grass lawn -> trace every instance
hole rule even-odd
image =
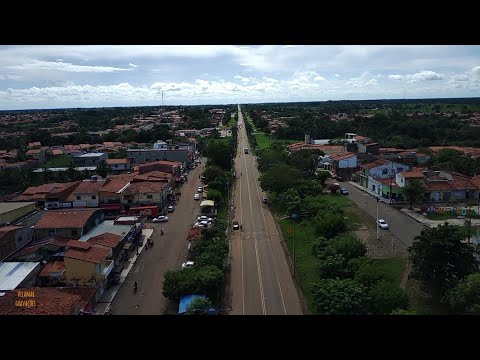
[[[73,161],[71,157],[69,156],[64,156],[59,156],[51,159],[47,162],[44,165],[44,167],[50,168],[59,167],[68,167],[70,164],[71,162],[73,165]]]
[[[427,214],[426,218],[430,220],[443,220],[454,219],[458,219],[458,215],[442,214]],[[472,215],[472,219],[476,219],[480,217],[477,215]],[[469,216],[465,216],[465,218],[469,219]]]
[[[264,149],[269,148],[270,144],[270,140],[269,136],[265,133],[261,132],[258,132],[254,133],[256,140],[258,149]]]
[[[245,115],[245,119],[251,124],[253,131],[254,132],[258,131],[257,130],[254,123],[252,119],[247,115],[246,117]]]
[[[299,281],[300,286],[305,297],[310,314],[314,314],[314,304],[311,292],[312,285],[317,282],[319,278],[317,266],[318,264],[318,260],[311,252],[311,245],[314,238],[314,230],[312,225],[307,221],[295,225],[295,247],[296,269],[296,275]],[[285,239],[286,239],[290,254],[293,254],[293,223],[291,220],[286,219],[278,221],[280,226]]]

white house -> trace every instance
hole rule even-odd
[[[424,180],[425,178],[425,174],[421,171],[416,170],[418,171],[409,171],[398,173],[396,175],[396,183],[399,187],[403,188],[409,184],[412,180]]]
[[[156,149],[161,149],[165,150],[169,148],[168,147],[167,143],[161,140],[158,140],[155,144],[154,142],[153,148]]]
[[[112,171],[127,171],[131,169],[130,161],[126,158],[122,158],[124,159],[107,159],[106,162],[110,167]]]
[[[397,173],[407,170],[410,168],[409,166],[401,163],[394,162],[387,160],[383,159],[379,159],[369,163],[361,166],[360,177],[360,185],[374,191],[374,185],[375,185],[372,181],[373,179],[382,178],[382,179],[389,178],[394,178]]]

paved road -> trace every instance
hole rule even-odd
[[[415,220],[398,210],[382,202],[379,202],[379,218],[383,218],[388,223],[390,231],[407,247],[412,245],[415,236],[419,235],[423,226]],[[371,195],[346,182],[340,183],[341,187],[348,189],[349,193],[349,198],[376,220],[376,199]],[[386,230],[380,230],[381,232]]]
[[[239,144],[235,164],[237,180],[234,198],[235,211],[233,218],[241,223],[244,230],[234,230],[232,237],[232,272],[231,276],[232,298],[232,314],[265,315],[271,315],[302,314],[300,302],[281,243],[280,236],[275,225],[274,220],[267,206],[261,202],[261,198],[265,196],[258,183],[259,174],[255,160],[252,154],[244,154],[244,148],[250,148],[247,138],[242,115],[239,108]]]
[[[144,250],[135,264],[112,303],[112,313],[118,315],[161,315],[165,313],[169,304],[168,300],[162,295],[162,289],[164,274],[167,270],[175,270],[180,269],[182,263],[186,260],[187,252],[186,236],[194,221],[196,215],[199,211],[199,201],[192,200],[200,183],[199,176],[203,171],[206,160],[202,159],[202,164],[190,172],[188,176],[188,182],[184,184],[180,190],[182,194],[174,212],[168,214],[169,219],[168,223],[153,224],[155,229],[151,238],[154,242],[154,246]],[[133,294],[133,285],[136,280],[138,284],[138,294]],[[165,228],[165,236],[160,236],[160,227]]]

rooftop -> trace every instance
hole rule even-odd
[[[106,220],[98,225],[88,233],[81,237],[79,241],[86,241],[93,237],[100,235],[104,233],[109,233],[122,236],[123,237],[131,230],[133,225],[115,225],[113,220]]]
[[[100,157],[104,155],[104,153],[84,153],[86,154],[77,155],[73,157],[81,158],[98,157]]]
[[[0,291],[14,290],[18,285],[41,263],[37,262],[0,262]]]
[[[39,276],[50,276],[51,273],[61,273],[65,271],[65,265],[63,261],[54,261],[56,262],[51,262],[47,263],[39,274]]]
[[[105,233],[92,237],[87,240],[88,242],[89,243],[101,245],[112,248],[114,248],[121,242],[124,237],[121,235],[110,233]]]
[[[24,207],[29,206],[33,204],[37,204],[34,202],[4,202],[0,203],[0,215],[11,211],[19,209]]]
[[[87,249],[75,249],[71,248],[65,252],[64,257],[67,258],[71,258],[79,260],[82,260],[87,262],[100,263],[108,257],[110,253],[110,250],[104,248],[94,247],[90,247]]]
[[[40,229],[67,228],[79,228],[84,227],[88,220],[99,209],[78,209],[74,210],[50,210],[45,213],[39,221],[35,224],[35,228]]]

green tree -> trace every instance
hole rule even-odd
[[[457,314],[471,314],[480,315],[480,273],[475,273],[467,276],[454,287],[446,292],[443,301],[448,304],[453,312]]]
[[[314,301],[316,313],[322,315],[360,315],[368,313],[368,296],[367,289],[361,284],[351,279],[322,279],[312,286],[312,293]]]
[[[220,204],[223,198],[222,194],[220,191],[213,189],[209,189],[208,193],[207,194],[207,198],[214,201],[216,205]]]
[[[195,297],[188,306],[185,312],[185,315],[205,315],[206,313],[212,306],[211,300],[207,298]]]
[[[307,150],[303,149],[292,153],[288,156],[287,161],[289,165],[294,167],[303,172],[304,174],[309,175],[313,174],[317,166],[318,156],[323,153],[318,150]]]
[[[359,239],[352,235],[348,234],[340,234],[335,237],[332,242],[331,245],[336,253],[342,254],[344,258],[348,261],[351,259],[365,256],[367,251],[365,246]]]
[[[413,202],[415,202],[422,199],[425,192],[425,190],[423,187],[421,182],[417,180],[412,180],[409,185],[405,186],[402,191],[403,194],[410,205],[410,209],[414,208],[413,207]]]
[[[110,166],[105,162],[107,161],[103,160],[101,161],[100,161],[97,167],[97,172],[102,178],[106,178],[109,171],[110,171]]]
[[[393,311],[392,311],[390,315],[417,315],[417,312],[414,310],[397,309]]]
[[[386,280],[387,276],[386,271],[377,267],[372,259],[365,257],[353,259],[348,263],[349,267],[354,275],[354,279],[368,288],[370,288],[382,280]]]
[[[319,180],[322,187],[323,188],[325,188],[326,184],[326,180],[330,178],[331,175],[329,171],[321,170],[322,171],[318,171],[316,174],[317,179]]]
[[[279,195],[279,200],[285,208],[288,214],[299,211],[301,207],[302,201],[298,193],[295,189],[291,188]]]
[[[228,178],[228,174],[225,170],[218,166],[214,165],[210,165],[205,168],[203,175],[205,177],[205,181],[206,183],[210,183],[211,181],[218,180],[222,182],[226,179]]]
[[[340,278],[344,278],[347,274],[346,261],[342,254],[333,254],[335,255],[330,255],[323,259],[319,263],[319,269],[320,277],[324,279],[326,278],[331,279]]]
[[[286,164],[275,164],[268,170],[263,173],[260,177],[260,183],[262,188],[266,191],[270,191],[278,193],[281,193],[289,189],[294,187],[302,181],[303,177],[302,172]]]
[[[422,281],[443,292],[447,289],[452,287],[461,279],[477,270],[476,262],[473,256],[474,251],[471,246],[463,242],[465,238],[465,232],[456,227],[446,223],[435,228],[428,229],[424,229],[419,236],[415,237],[415,241],[409,249],[412,266],[412,271],[411,276]]]
[[[398,309],[405,309],[408,305],[408,298],[404,290],[401,289],[398,285],[385,281],[379,281],[371,287],[369,292],[370,300],[370,313],[377,315],[387,315]]]
[[[345,231],[346,229],[346,223],[343,215],[338,213],[325,213],[327,214],[318,215],[315,219],[315,231],[318,236],[323,236],[329,239],[333,238],[337,235]]]

